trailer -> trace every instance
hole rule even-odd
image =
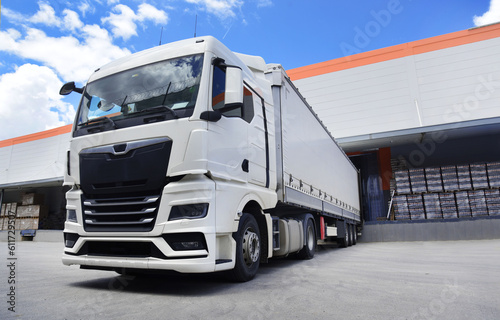
[[[67,216],[64,232],[65,249],[62,260],[65,265],[78,265],[82,268],[139,273],[154,270],[171,270],[184,273],[226,272],[236,281],[248,281],[256,275],[260,264],[272,258],[295,255],[303,259],[313,259],[318,242],[336,241],[343,247],[355,244],[362,225],[358,172],[323,124],[278,64],[268,64],[260,57],[234,53],[213,37],[201,37],[172,43],[143,51],[115,61],[96,70],[82,89],[70,81],[61,88],[60,94],[79,92],[82,96],[72,131],[65,183],[72,188],[67,194]]]

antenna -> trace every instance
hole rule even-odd
[[[196,38],[197,24],[197,15],[196,13],[195,22],[195,26],[194,37]]]
[[[163,26],[161,29],[161,32],[159,44],[161,47],[162,40]]]

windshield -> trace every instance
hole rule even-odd
[[[101,131],[149,123],[145,117],[151,118],[152,114],[160,114],[154,117],[154,121],[161,121],[192,116],[198,92],[202,68],[203,54],[195,55],[163,61],[121,72],[89,83],[86,87],[80,107],[76,130],[84,130],[77,135],[91,133],[86,127],[102,126]]]

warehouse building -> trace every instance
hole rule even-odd
[[[500,216],[500,208],[498,188],[500,175],[500,45],[500,24],[494,24],[404,44],[333,60],[288,71],[289,75],[325,124],[362,173],[365,222],[388,218],[403,220],[447,219]]]
[[[452,221],[495,218],[500,216],[500,55],[500,24],[494,24],[336,59],[287,71],[290,77],[327,127],[361,172],[364,220],[370,222],[383,220],[408,221]],[[62,229],[65,212],[63,179],[71,126],[71,125],[0,142],[0,187],[4,215],[9,209],[6,204],[17,203],[21,206],[35,206],[21,210],[24,218],[35,218],[37,209],[39,228]]]

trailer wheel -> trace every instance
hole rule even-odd
[[[230,275],[233,280],[240,282],[245,282],[251,280],[257,273],[259,266],[261,248],[260,247],[260,233],[258,225],[255,219],[251,214],[243,213],[239,223],[238,231],[232,234],[236,242],[236,258],[234,270],[231,270]]]
[[[356,245],[357,241],[357,229],[356,225],[353,225],[352,228],[353,232],[353,235],[352,240],[353,238],[352,244],[355,245]]]
[[[337,242],[340,247],[344,248],[348,247],[349,243],[349,229],[348,224],[344,221],[343,220],[343,224],[341,220],[341,222],[340,227],[344,230],[344,234],[343,238],[338,238]]]
[[[347,224],[348,238],[348,246],[352,246],[353,244],[353,236],[354,238],[353,229],[353,225],[351,224]]]
[[[314,223],[312,219],[307,219],[305,225],[306,230],[305,235],[306,239],[305,240],[305,246],[298,252],[297,257],[301,259],[308,260],[314,258],[317,242],[316,235],[314,225]]]

